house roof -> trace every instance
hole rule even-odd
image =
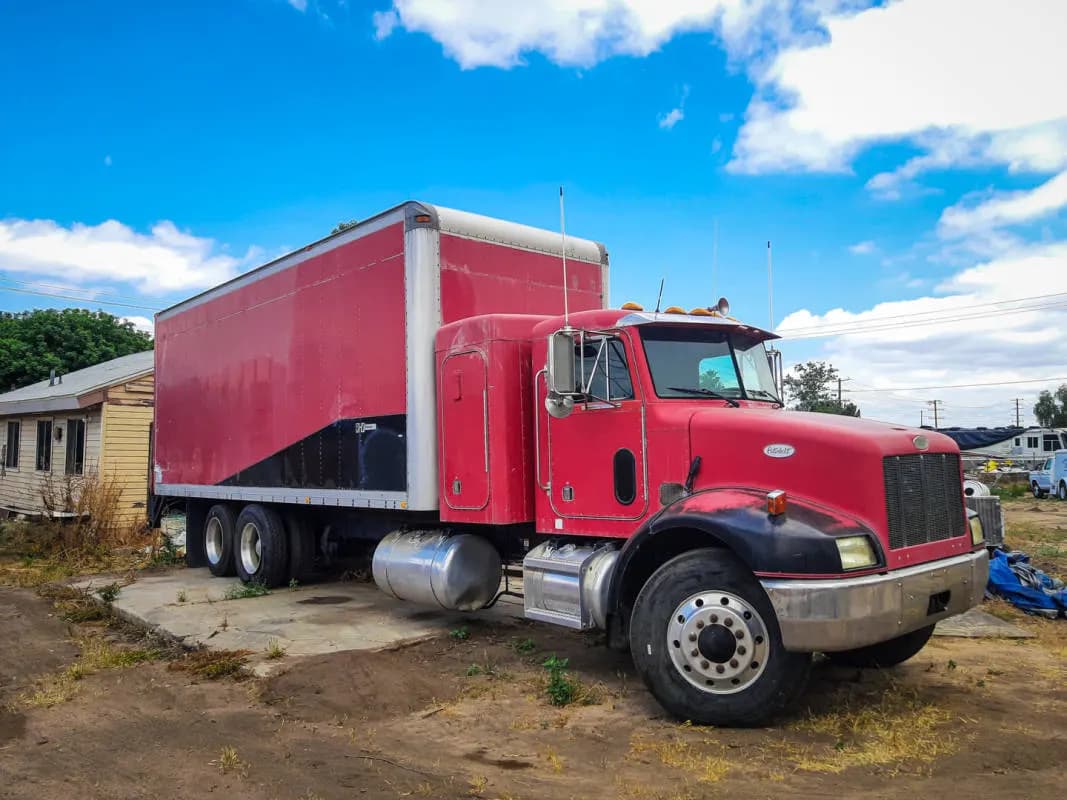
[[[95,393],[114,385],[132,380],[152,373],[154,366],[154,351],[146,351],[117,358],[57,377],[56,383],[52,386],[48,379],[0,395],[0,415],[43,413],[51,411],[76,410],[102,401],[103,397],[92,397]]]

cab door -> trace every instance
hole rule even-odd
[[[591,335],[584,333],[576,344],[576,382],[584,394],[575,403],[573,412],[565,418],[547,417],[547,491],[552,512],[557,519],[630,520],[642,518],[648,506],[645,443],[645,416],[638,383],[633,377],[630,366],[633,362],[629,339],[616,335]]]
[[[488,382],[486,357],[479,351],[469,351],[450,355],[443,360],[439,390],[441,453],[441,493],[446,503],[451,509],[478,510],[487,506],[490,493],[488,438]]]

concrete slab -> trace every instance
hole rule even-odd
[[[304,585],[292,590],[281,587],[264,596],[227,600],[226,593],[241,582],[236,578],[215,578],[205,569],[183,569],[140,577],[123,588],[112,605],[117,613],[134,623],[157,631],[188,646],[206,646],[216,649],[248,650],[261,656],[274,639],[292,656],[308,656],[347,650],[380,650],[446,634],[452,629],[478,618],[510,623],[522,617],[521,600],[505,596],[494,608],[474,613],[451,612],[397,601],[380,592],[373,584],[354,582],[333,582]],[[284,665],[280,663],[253,659],[256,671],[263,674]],[[114,579],[97,577],[73,584],[91,590]]]
[[[1010,622],[998,618],[975,607],[964,614],[941,621],[935,626],[934,635],[939,636],[971,638],[1009,638],[1013,639],[1034,638],[1034,634]]]

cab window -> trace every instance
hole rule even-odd
[[[634,399],[634,393],[624,346],[618,337],[601,336],[594,338],[586,338],[576,345],[575,372],[575,382],[581,392],[592,400],[618,401]]]

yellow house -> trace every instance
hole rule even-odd
[[[123,523],[136,523],[146,518],[150,451],[150,438],[154,401],[154,353],[150,351],[129,355],[23,387],[0,395],[0,514],[62,516],[69,514],[62,501],[63,491],[83,484],[87,476],[97,476],[110,485],[118,500],[116,515]]]

